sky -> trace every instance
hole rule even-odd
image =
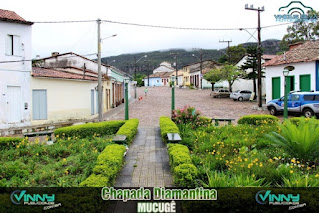
[[[253,4],[255,8],[265,6],[265,11],[261,13],[261,26],[277,25],[274,15],[279,13],[278,9],[289,4],[291,0],[224,0],[220,1],[206,0],[198,0],[194,1],[186,0],[107,0],[100,1],[94,0],[87,1],[73,0],[56,0],[52,1],[34,0],[7,0],[1,2],[0,8],[14,11],[28,21],[35,22],[81,20],[98,20],[96,19],[142,24],[194,28],[212,28],[216,29],[227,28],[255,28],[247,31],[231,30],[203,31],[169,29],[142,27],[123,25],[105,22],[101,23],[101,38],[106,38],[102,43],[102,57],[133,53],[179,48],[190,49],[194,48],[213,49],[222,49],[228,45],[219,41],[226,40],[232,40],[231,45],[235,45],[249,41],[254,42],[257,37],[257,15],[256,11],[245,10],[245,4]],[[95,21],[84,23],[67,23],[61,24],[35,23],[32,27],[32,56],[48,57],[53,52],[63,53],[68,52],[73,52],[83,55],[97,53],[97,23]],[[287,25],[261,29],[261,39],[281,39],[286,32]],[[319,1],[303,0],[303,4],[319,11]],[[107,38],[116,33],[116,37]],[[250,34],[255,34],[252,38]]]

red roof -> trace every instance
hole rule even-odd
[[[17,14],[13,11],[6,10],[0,9],[0,21],[6,21],[20,23],[30,25],[34,24],[31,22],[29,22],[24,19]]]
[[[307,41],[304,43],[297,46],[281,55],[279,55],[275,57],[269,61],[264,64],[264,66],[274,66],[284,64],[296,63],[303,62],[309,62],[319,60],[319,40],[314,40],[316,41]]]
[[[89,76],[85,75],[85,76],[83,75],[72,73],[61,71],[50,68],[44,68],[36,67],[32,67],[32,74],[30,74],[34,77],[43,77],[52,78],[67,79],[84,80],[97,81],[98,79],[97,77]]]

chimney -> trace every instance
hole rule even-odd
[[[297,42],[289,45],[289,50],[292,50],[304,43],[303,41],[299,41],[301,42]]]
[[[59,54],[59,52],[53,52],[51,53],[52,57],[58,56]]]

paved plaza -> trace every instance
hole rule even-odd
[[[242,102],[234,101],[229,98],[212,98],[210,95],[211,90],[207,89],[203,90],[197,90],[183,89],[175,88],[175,103],[176,109],[181,108],[187,105],[192,106],[201,111],[203,116],[218,118],[233,118],[237,120],[242,116],[250,114],[268,114],[268,111],[261,111],[253,110],[252,108],[257,105],[257,102],[250,102],[246,101]],[[159,126],[159,116],[170,116],[171,104],[171,87],[154,87],[148,88],[147,96],[144,95],[144,87],[140,88],[137,88],[138,97],[144,98],[140,100],[137,99],[130,104],[129,109],[129,114],[130,118],[138,118],[140,121],[140,126]],[[124,109],[109,119],[113,120],[118,119],[124,119]]]

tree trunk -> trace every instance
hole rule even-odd
[[[212,91],[214,91],[214,84],[216,83],[211,82],[212,87]]]
[[[229,85],[229,91],[232,92],[232,85],[231,81],[228,81]]]

